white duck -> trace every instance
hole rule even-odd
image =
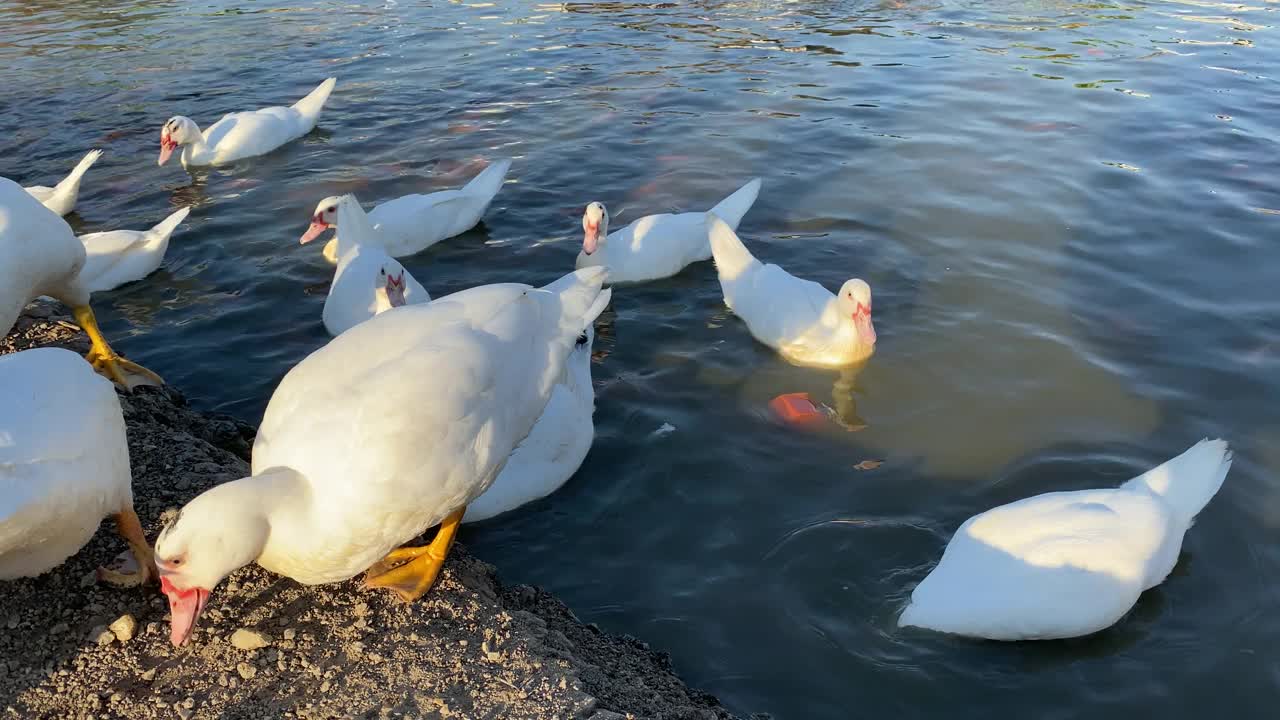
[[[151,552],[133,508],[130,466],[125,423],[113,385],[94,373],[77,354],[60,348],[37,348],[0,357],[0,476],[0,580],[37,576],[60,565],[90,540],[105,517],[114,516],[118,532],[126,539],[138,563],[138,572],[127,574],[101,569],[100,578],[121,585],[137,585],[154,576]]]
[[[486,520],[553,493],[566,483],[580,467],[592,444],[594,437],[594,394],[591,375],[591,360],[594,329],[589,326],[569,358],[564,379],[555,386],[546,407],[531,432],[512,453],[505,466],[489,488],[469,505],[463,518],[464,523]]]
[[[740,317],[757,340],[777,350],[787,359],[797,364],[830,368],[850,366],[866,359],[874,350],[876,335],[872,321],[871,287],[862,279],[850,279],[844,283],[836,296],[817,283],[795,277],[776,265],[760,263],[746,248],[728,223],[712,215],[707,220],[710,242],[725,304]]]
[[[513,452],[492,485],[468,506],[462,523],[486,520],[548,495],[561,487],[578,469],[588,453],[594,438],[594,392],[591,376],[591,361],[594,327],[588,326],[568,360],[564,379],[555,386],[544,410],[531,432]],[[402,277],[388,276],[386,269],[380,269],[376,284],[377,314],[405,304]],[[572,280],[571,274],[561,281]]]
[[[381,271],[402,279],[402,292],[404,304],[416,304],[430,302],[431,298],[426,289],[376,242],[367,241],[375,232],[359,202],[352,194],[327,198],[321,202],[314,217],[329,225],[341,224],[341,254],[322,312],[322,319],[327,331],[334,337],[376,315],[378,299],[375,282]]]
[[[85,173],[101,156],[102,150],[92,150],[85,155],[71,172],[53,188],[45,186],[32,186],[24,189],[48,208],[60,216],[64,216],[73,211],[77,202],[81,181]]]
[[[160,267],[168,247],[171,234],[189,213],[190,208],[181,208],[148,231],[119,230],[86,234],[78,236],[86,251],[86,262],[80,272],[80,281],[92,292],[108,291],[127,283],[145,278]]]
[[[154,373],[115,354],[102,336],[89,303],[91,291],[80,281],[79,274],[86,261],[86,250],[67,223],[12,181],[0,177],[0,335],[7,334],[28,302],[42,295],[50,296],[69,306],[76,320],[89,336],[92,346],[87,359],[94,367],[127,388],[126,371],[138,373],[155,382],[163,382]]]
[[[708,242],[706,221],[709,214],[713,213],[724,219],[734,230],[756,200],[761,184],[758,178],[748,183],[707,212],[649,215],[636,220],[618,231],[609,234],[609,214],[603,203],[593,202],[587,206],[582,222],[584,231],[583,249],[576,258],[576,267],[603,266],[609,268],[611,282],[640,282],[668,277],[676,274],[691,263],[712,258]]]
[[[503,184],[511,163],[507,158],[491,164],[461,189],[401,196],[376,206],[367,215],[375,231],[367,242],[379,243],[392,257],[401,258],[418,253],[442,240],[461,234],[477,225]],[[322,212],[325,203],[317,207],[310,227],[299,241],[304,245],[335,225],[325,222]],[[339,239],[335,236],[324,245],[323,256],[331,263],[336,264],[341,256]]]
[[[230,113],[202,132],[195,122],[184,116],[174,116],[163,125],[161,133],[161,149],[157,164],[163,166],[176,148],[182,147],[180,158],[184,167],[223,165],[242,159],[265,154],[308,133],[315,127],[320,113],[336,83],[336,78],[328,78],[305,97],[289,107],[275,106],[253,111]]]
[[[252,476],[217,486],[189,502],[156,541],[156,563],[172,610],[171,640],[178,646],[186,641],[213,588],[231,572],[252,562],[307,585],[343,581],[368,568],[365,586],[390,589],[407,602],[424,595],[438,575],[466,506],[488,488],[518,443],[530,433],[562,375],[579,336],[609,302],[603,270],[582,270],[541,290],[518,284],[482,285],[424,305],[401,307],[359,325],[308,356],[285,376],[270,401],[253,449]],[[438,523],[442,526],[429,546],[396,548]]]
[[[899,624],[994,640],[1058,639],[1085,635],[1110,627],[1131,609],[1142,592],[1160,584],[1172,571],[1191,522],[1218,491],[1230,467],[1232,458],[1226,441],[1205,439],[1175,458],[1113,489],[1046,493],[993,509],[966,520],[947,546],[939,564],[914,590],[910,603],[899,618]]]

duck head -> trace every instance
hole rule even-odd
[[[270,526],[265,515],[244,503],[236,485],[244,480],[223,484],[205,492],[187,504],[160,534],[155,544],[155,557],[162,590],[168,599],[171,612],[171,642],[176,648],[189,640],[214,588],[232,572],[254,561],[261,555],[270,533]]]
[[[162,127],[160,143],[161,147],[158,162],[158,166],[163,166],[170,158],[174,150],[183,145],[191,143],[201,134],[195,122],[185,116],[173,116]]]
[[[582,222],[584,231],[583,254],[590,255],[597,251],[607,240],[609,219],[608,211],[603,203],[596,201],[587,205]]]
[[[376,308],[375,315],[393,308],[405,305],[405,282],[404,278],[405,272],[403,267],[393,268],[385,266],[379,268],[378,275],[375,282]]]
[[[869,347],[876,343],[876,335],[872,320],[872,307],[871,290],[869,284],[862,280],[857,278],[846,281],[841,287],[837,301],[837,305],[842,316],[850,318],[858,337],[858,342]]]
[[[342,198],[337,196],[332,196],[324,199],[317,206],[312,216],[309,227],[299,240],[300,244],[305,244],[317,238],[328,229],[337,227],[339,205]]]

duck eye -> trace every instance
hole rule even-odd
[[[337,207],[331,206],[325,211],[331,213],[335,211]]]
[[[184,563],[185,557],[176,557],[168,561],[168,564],[175,566],[179,566]]]

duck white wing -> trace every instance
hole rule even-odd
[[[588,453],[594,438],[594,393],[591,380],[591,356],[594,331],[589,327],[569,359],[566,378],[554,387],[552,395],[533,429],[514,451],[492,485],[468,506],[462,522],[477,522],[496,516],[553,493],[568,481],[578,469]]]
[[[406,305],[426,303],[432,301],[429,293],[399,262],[395,260],[380,247],[361,244],[356,246],[340,260],[322,311],[322,320],[328,332],[335,337],[376,315],[378,310],[375,280],[380,269],[385,268],[391,275],[403,271],[405,286],[404,300]]]
[[[38,348],[0,357],[0,469],[0,580],[37,575],[60,564],[89,541],[104,517],[131,503],[131,476],[123,416],[112,384],[96,374],[80,355],[58,348]]]
[[[84,156],[68,176],[58,183],[56,187],[32,186],[24,189],[48,208],[60,216],[64,216],[73,211],[78,200],[78,195],[82,178],[85,173],[101,156],[102,150],[92,150]]]
[[[227,114],[202,133],[208,157],[203,157],[184,147],[183,164],[224,164],[267,153],[310,132],[316,125],[320,112],[336,84],[336,78],[329,78],[304,98],[290,107],[275,106],[252,111]]]
[[[271,543],[293,547],[290,553],[270,549],[258,561],[270,570],[276,556],[310,556],[308,568],[289,568],[291,577],[308,583],[340,580],[360,572],[395,546],[416,536],[481,494],[542,413],[578,335],[608,302],[608,291],[602,291],[603,273],[577,274],[574,285],[554,292],[517,285],[484,286],[442,298],[433,303],[396,309],[357,326],[306,358],[284,378],[268,406],[253,452],[253,472],[277,466],[291,467],[307,479],[323,537],[273,537]]]
[[[727,223],[712,215],[708,223],[710,239],[725,304],[743,320],[752,334],[762,343],[778,349],[788,346],[826,324],[835,295],[817,283],[795,277],[776,265],[763,264],[750,253]]]
[[[80,281],[92,292],[108,291],[127,283],[142,279],[158,269],[163,261],[172,233],[189,212],[189,208],[182,208],[148,231],[121,230],[88,234],[78,237],[86,249],[86,262],[80,272]]]
[[[1111,626],[1132,608],[1141,592],[1165,580],[1176,561],[1188,523],[1218,489],[1231,463],[1225,442],[1208,440],[1118,489],[1049,493],[996,508],[967,520],[949,543],[938,565],[915,590],[898,624],[996,640],[1051,639],[1083,636]]]
[[[384,202],[368,213],[369,221],[374,224],[377,233],[365,242],[381,244],[392,257],[404,257],[418,253],[445,239],[461,234],[477,225],[501,188],[511,164],[508,158],[491,164],[461,189],[424,194],[407,195]],[[338,261],[338,238],[333,238],[325,246],[324,255],[332,264]]]
[[[89,295],[79,287],[77,281],[79,271],[85,261],[85,250],[67,223],[11,180],[0,178],[0,332],[7,334],[26,304],[39,295],[48,294],[71,304],[86,304]]]

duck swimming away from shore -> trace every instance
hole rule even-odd
[[[328,78],[305,97],[289,107],[275,106],[253,111],[229,113],[203,132],[193,120],[184,116],[172,116],[162,127],[158,165],[165,165],[175,150],[181,147],[180,159],[184,167],[225,165],[241,159],[265,154],[310,132],[316,126],[320,113],[336,84],[336,78]]]
[[[397,307],[355,327],[311,354],[286,374],[270,400],[253,449],[252,476],[219,485],[190,501],[156,539],[156,564],[172,611],[171,640],[176,646],[187,642],[214,588],[231,572],[252,562],[304,584],[340,582],[367,570],[365,586],[388,589],[407,602],[422,596],[436,580],[466,507],[488,488],[518,444],[528,436],[564,374],[579,337],[609,302],[605,271],[593,267],[572,273],[540,289],[518,284],[483,285],[419,305]],[[397,547],[439,523],[434,541],[422,547]]]

